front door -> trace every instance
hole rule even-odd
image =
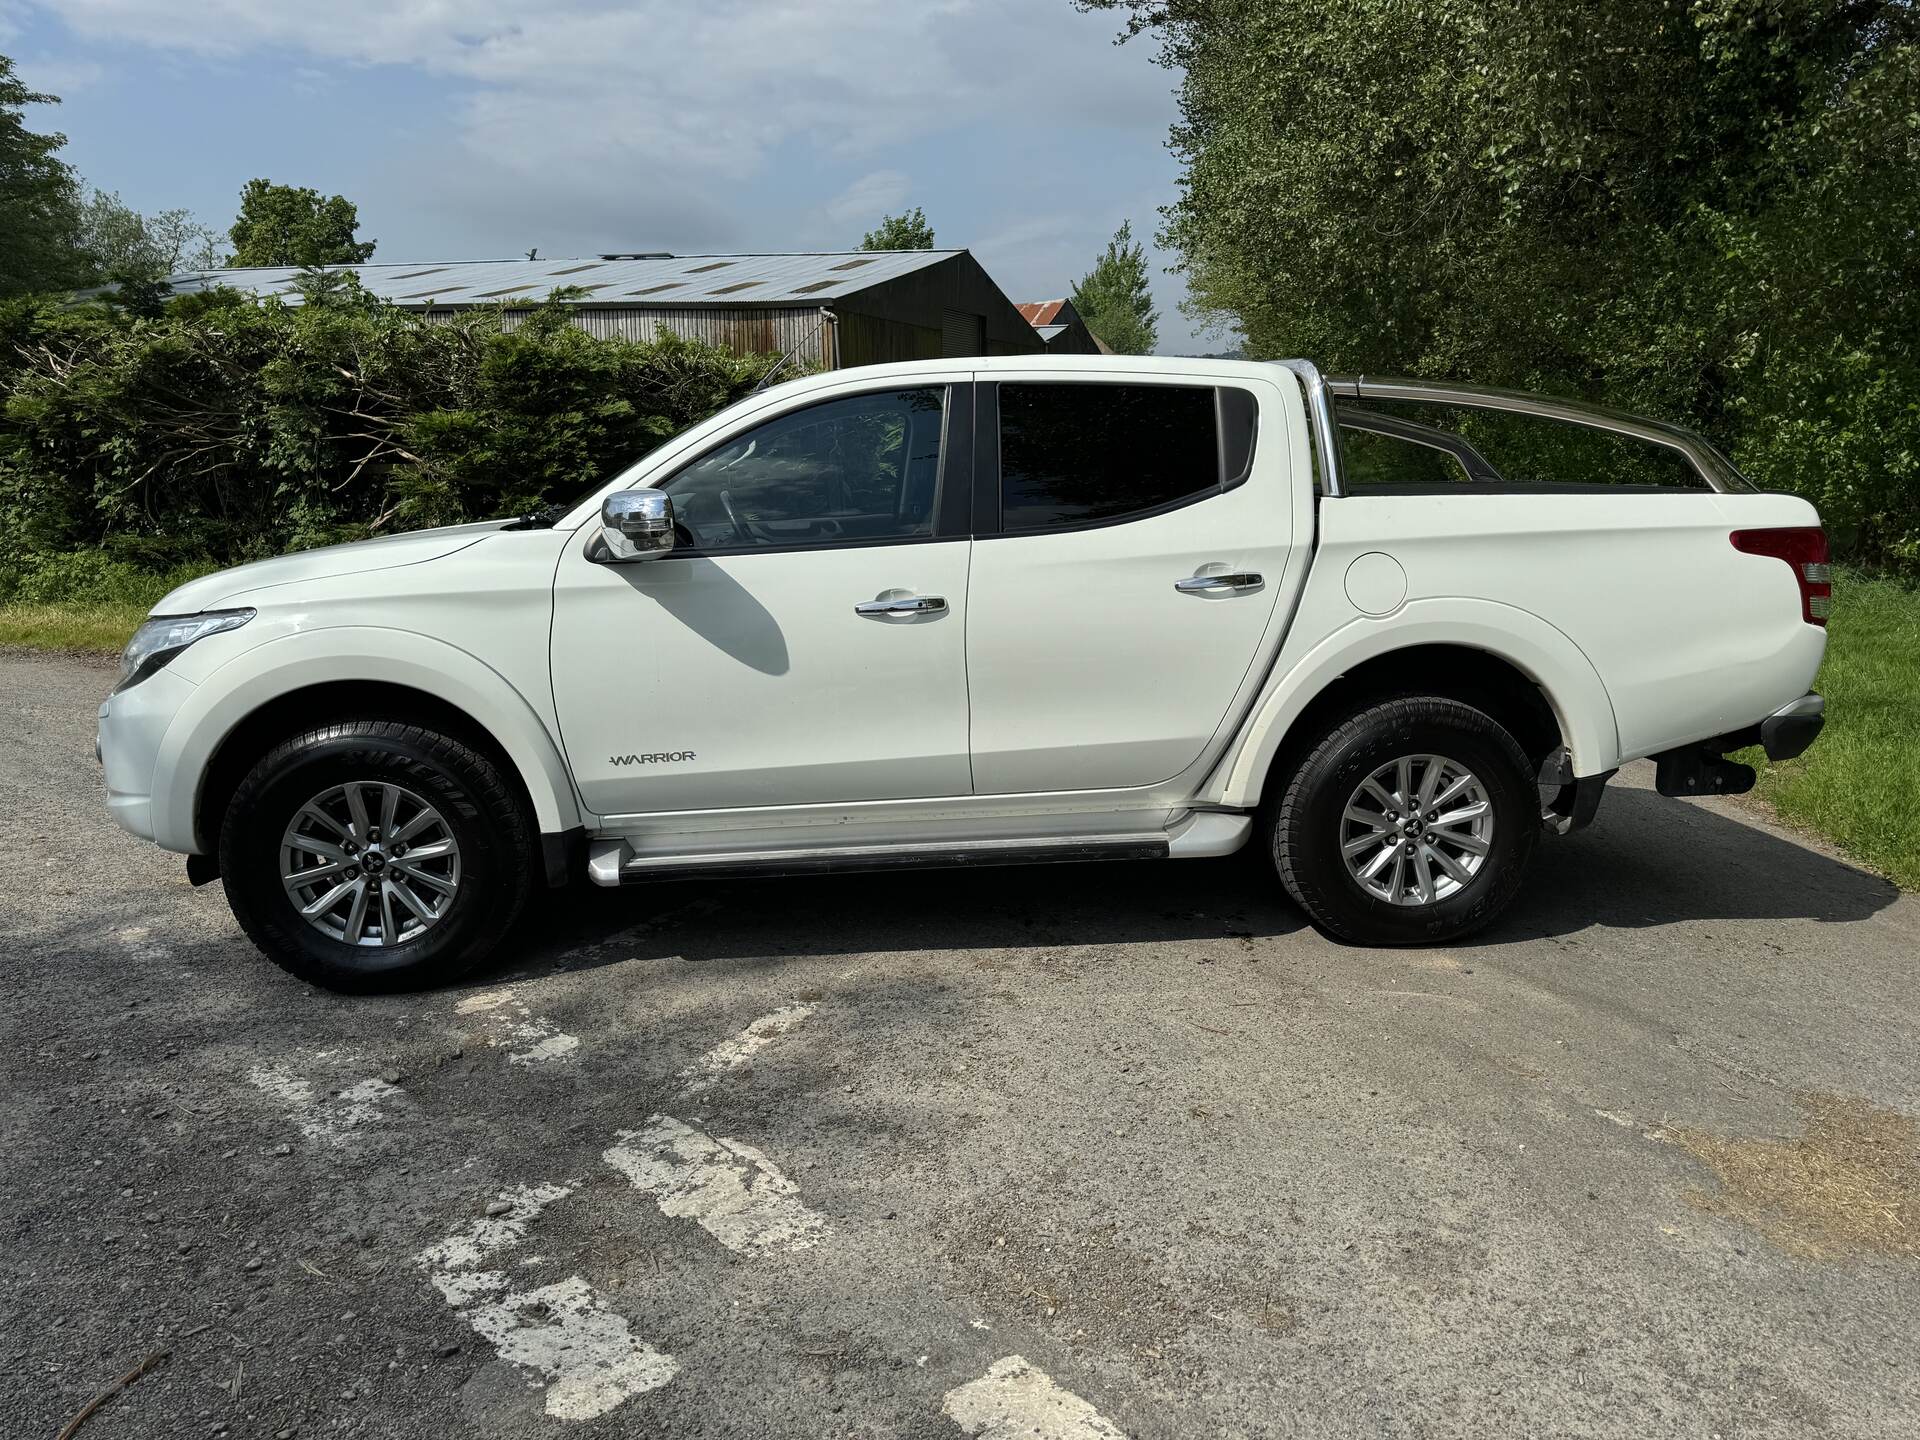
[[[997,406],[998,476],[976,494],[976,511],[999,509],[976,526],[967,642],[976,794],[1138,788],[1169,780],[1198,762],[1249,679],[1293,556],[1294,498],[1278,390],[1169,375],[1074,380],[1056,373],[1004,377],[979,387],[984,454],[994,454],[992,417]]]
[[[568,546],[557,571],[551,657],[555,698],[566,754],[587,807],[598,815],[965,795],[970,791],[964,642],[969,545],[964,507],[941,501],[966,498],[966,445],[946,446],[948,424],[967,425],[965,376],[810,402],[744,429],[658,484],[674,501],[678,548],[668,557],[624,564],[594,563],[578,543]]]

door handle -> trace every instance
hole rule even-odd
[[[857,603],[854,607],[855,614],[864,616],[881,617],[937,613],[946,611],[948,607],[945,598],[936,596],[902,596]]]
[[[1260,573],[1238,572],[1225,574],[1197,575],[1175,581],[1174,588],[1181,593],[1246,593],[1262,589],[1264,582]]]

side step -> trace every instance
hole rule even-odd
[[[1252,826],[1248,816],[1209,813],[1194,815],[1170,832],[1029,837],[958,841],[798,847],[770,850],[701,852],[677,854],[637,854],[626,840],[610,837],[590,842],[588,873],[594,884],[612,886],[661,879],[758,877],[921,868],[965,868],[1053,863],[1180,858],[1231,853],[1243,843]]]

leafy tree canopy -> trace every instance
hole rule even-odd
[[[1805,491],[1855,553],[1920,569],[1920,145],[1920,9],[1910,0],[1595,0],[1357,0],[1335,7],[1248,0],[1076,0],[1083,8],[1125,11],[1132,32],[1153,32],[1180,77],[1181,118],[1169,142],[1185,166],[1180,199],[1166,211],[1162,242],[1180,255],[1198,315],[1237,325],[1254,355],[1307,354],[1329,368],[1468,378],[1600,398],[1706,428],[1760,484]]]
[[[92,190],[80,208],[79,247],[102,278],[157,280],[182,270],[218,268],[222,262],[218,236],[184,209],[169,209],[148,217],[124,204],[116,193]]]
[[[921,207],[917,207],[898,216],[884,216],[878,227],[866,234],[859,248],[868,251],[895,250],[930,250],[934,248],[935,235]]]
[[[1117,353],[1142,355],[1151,353],[1157,342],[1157,315],[1149,289],[1144,247],[1133,240],[1130,221],[1123,223],[1089,273],[1081,278],[1071,293],[1071,302],[1091,331]]]
[[[313,188],[278,185],[264,178],[250,180],[241,193],[240,212],[229,232],[234,248],[232,263],[237,266],[306,266],[359,263],[371,257],[376,242],[355,240],[359,222],[356,205],[340,196],[323,197]]]
[[[62,134],[39,134],[25,127],[23,111],[26,105],[57,103],[57,97],[30,91],[16,76],[13,60],[0,54],[0,296],[65,288],[85,280],[85,264],[75,244],[79,221],[79,193],[73,172],[56,154],[66,141]]]

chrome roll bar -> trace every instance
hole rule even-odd
[[[1294,358],[1274,362],[1294,373],[1301,380],[1321,478],[1321,490],[1324,495],[1337,497],[1344,493],[1337,427],[1328,383],[1312,360]]]
[[[1367,376],[1323,376],[1311,361],[1295,359],[1276,362],[1301,378],[1323,476],[1323,493],[1334,497],[1344,493],[1339,463],[1338,422],[1333,406],[1334,399],[1415,402],[1521,414],[1621,435],[1669,448],[1681,454],[1709,488],[1717,492],[1745,492],[1754,488],[1730,461],[1704,437],[1684,427],[1600,405],[1532,393],[1465,384]]]

